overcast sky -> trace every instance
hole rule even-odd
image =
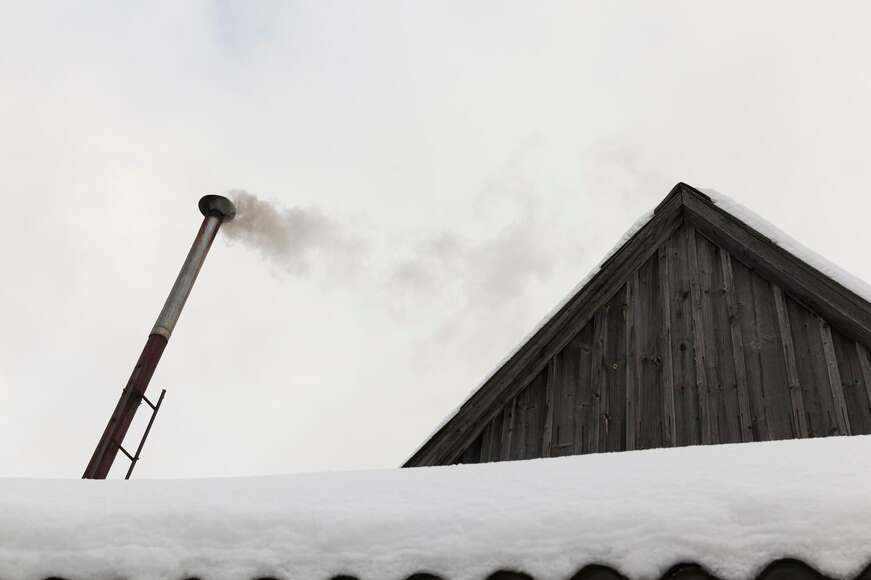
[[[83,471],[201,222],[196,203],[201,195],[242,189],[269,203],[283,221],[311,228],[268,251],[222,232],[212,250],[149,389],[168,392],[135,476],[140,478],[233,476],[397,466],[601,258],[640,215],[654,207],[678,180],[724,192],[862,279],[871,280],[868,185],[871,181],[871,9],[866,2],[714,2],[315,1],[107,2],[5,2],[0,5],[0,169],[3,332],[0,336],[0,476],[76,477]],[[127,464],[119,454],[113,476],[122,476]]]

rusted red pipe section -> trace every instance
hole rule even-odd
[[[103,434],[83,475],[83,479],[105,479],[109,472],[166,346],[206,256],[222,223],[235,218],[235,208],[229,199],[217,195],[207,195],[200,200],[199,208],[204,217],[203,222],[166,302],[152,330]]]

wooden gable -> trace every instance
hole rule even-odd
[[[680,182],[657,208],[652,219],[601,266],[601,270],[516,352],[406,463],[405,467],[497,461],[665,447],[871,433],[871,304],[793,255],[712,202],[708,196]]]

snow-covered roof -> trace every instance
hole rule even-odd
[[[708,195],[716,206],[740,220],[770,240],[777,245],[843,286],[865,300],[871,303],[871,285],[851,274],[802,244],[783,231],[751,210],[740,204],[731,198],[713,189],[702,189],[701,191]]]
[[[428,572],[450,580],[482,580],[496,570],[518,570],[541,580],[565,580],[587,564],[606,564],[631,578],[656,579],[675,564],[695,561],[722,579],[741,580],[755,577],[771,561],[791,556],[835,578],[852,578],[871,561],[871,435],[749,444],[667,449],[479,465],[231,479],[124,481],[0,479],[0,579],[29,580],[58,576],[70,579],[244,579],[268,577],[296,580],[327,580],[343,573],[364,580],[403,580],[417,572]]]

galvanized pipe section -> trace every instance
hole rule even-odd
[[[127,383],[105,430],[83,475],[83,479],[105,479],[113,463],[169,339],[204,261],[222,223],[235,218],[235,208],[230,200],[221,196],[207,195],[200,200],[199,207],[204,219],[197,235],[172,289]]]
[[[150,334],[157,334],[169,340],[177,322],[212,243],[222,222],[221,215],[207,215],[203,221],[201,228],[179,274]]]

